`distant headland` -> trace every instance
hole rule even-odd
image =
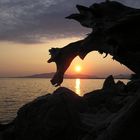
[[[65,74],[64,77],[66,79],[77,79],[75,78],[84,79],[103,79],[107,78],[105,76],[99,77],[101,76],[92,75],[80,74],[76,74],[68,75],[70,74]],[[26,76],[18,77],[15,78],[52,78],[55,73],[53,72],[49,73],[43,73],[30,75]],[[131,75],[129,74],[120,74],[118,75],[117,75],[112,76],[116,79],[130,79]]]

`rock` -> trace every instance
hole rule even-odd
[[[2,131],[5,127],[5,125],[1,124],[0,125],[0,131]]]
[[[129,82],[128,82],[126,86],[126,88],[127,92],[132,93],[136,92],[140,89],[139,85],[140,87],[140,80],[133,80]]]
[[[127,139],[140,139],[139,131],[140,129],[140,123],[139,119],[140,109],[140,83],[135,81],[130,81],[127,85],[127,90],[124,90],[126,87],[122,82],[117,82],[115,85],[113,81],[112,76],[106,79],[104,88],[88,93],[81,97],[72,91],[68,89],[63,87],[59,88],[51,94],[44,95],[27,104],[20,108],[15,119],[12,123],[5,126],[1,125],[0,136],[0,140],[54,140],[58,139],[67,140],[105,140],[112,139],[110,140]],[[120,94],[123,90],[125,97]],[[127,95],[129,89],[132,94],[128,94]],[[120,92],[117,95],[116,92]]]
[[[112,75],[109,75],[111,76],[107,77],[103,85],[103,88],[101,88],[107,92],[111,92],[117,94],[123,95],[126,89],[126,85],[121,81],[118,81],[116,84]]]
[[[114,79],[112,75],[108,76],[110,77],[107,77],[103,85],[103,89],[109,90],[114,89],[114,88],[116,85]]]
[[[140,135],[139,131],[140,127],[140,95],[139,93],[136,94],[139,96],[135,96],[131,101],[132,102],[127,103],[124,108],[121,109],[119,113],[112,121],[110,125],[104,131],[96,140],[109,140],[107,139],[116,140],[122,139],[125,140],[130,140],[135,139],[133,140],[138,140],[140,139]]]
[[[14,121],[13,121],[8,124],[0,124],[0,140],[13,140],[14,138]]]
[[[30,139],[37,140],[56,140],[54,139],[72,140],[76,137],[77,137],[84,132],[81,132],[80,127],[81,123],[79,117],[78,112],[82,112],[84,108],[84,104],[81,97],[80,97],[72,91],[65,88],[59,88],[51,95],[46,95],[42,97],[38,98],[32,102],[29,103],[20,108],[17,114],[17,116],[14,123],[14,134],[15,140],[32,140]]]
[[[132,80],[136,80],[140,79],[140,73],[136,73],[138,74],[132,74],[130,79]]]
[[[120,96],[120,94],[117,94],[113,92],[111,91],[113,90],[109,91],[104,90],[100,89],[102,90],[98,90],[84,95],[84,97],[87,101],[89,108],[89,112],[94,113],[96,113],[104,107],[110,112],[113,112],[111,113],[119,111],[124,104],[123,101],[124,97],[125,98],[124,96]]]
[[[116,84],[116,88],[121,92],[125,90],[126,85],[121,81],[118,81]]]

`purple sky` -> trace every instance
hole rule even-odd
[[[70,21],[64,18],[65,17],[76,11],[76,7],[75,9],[76,4],[79,4],[88,6],[96,2],[100,2],[104,0],[50,0],[0,0],[0,20],[1,18],[0,25],[0,41],[8,41],[24,43],[40,43],[42,37],[43,38],[49,39],[54,38],[62,38],[66,36],[80,36],[88,30],[84,28],[74,21]],[[118,1],[130,6],[136,7],[140,7],[140,0],[118,0]]]

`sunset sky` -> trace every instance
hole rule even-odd
[[[81,4],[87,6],[91,5],[95,2],[101,2],[102,0],[47,0],[0,0],[0,61],[0,77],[15,76],[21,76],[39,73],[46,73],[55,71],[55,63],[49,64],[48,65],[47,61],[50,57],[48,51],[52,47],[62,47],[70,43],[81,39],[85,37],[87,33],[92,31],[83,27],[78,23],[72,20],[65,19],[65,17],[77,11],[75,7],[76,4]],[[84,61],[77,57],[73,62],[67,72],[67,73],[71,74],[75,74],[75,67],[80,64],[81,68],[81,73],[85,74],[101,76],[106,76],[110,74],[115,74],[113,75],[132,73],[132,72],[122,65],[115,61],[113,61],[111,56],[106,57],[108,58],[103,59],[103,55],[101,55],[96,52],[91,52],[93,53],[88,54]],[[129,6],[140,8],[140,0],[117,0]]]

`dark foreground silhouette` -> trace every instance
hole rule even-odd
[[[56,139],[65,140],[140,140],[140,80],[138,79],[140,74],[140,51],[139,47],[140,43],[140,10],[131,8],[114,1],[110,2],[108,1],[98,4],[94,4],[90,7],[78,6],[79,14],[73,14],[66,18],[74,19],[80,22],[84,26],[93,28],[92,32],[86,39],[72,43],[61,49],[57,48],[52,48],[50,51],[51,57],[48,62],[55,62],[57,66],[57,71],[52,80],[52,84],[56,86],[60,85],[63,81],[63,76],[73,59],[78,55],[83,59],[88,52],[97,50],[101,53],[111,54],[113,58],[126,66],[136,73],[135,78],[126,85],[120,81],[115,84],[113,77],[109,76],[105,81],[102,89],[91,92],[86,94],[82,97],[80,97],[70,90],[63,87],[59,88],[51,94],[40,97],[20,108],[15,119],[10,124],[4,125],[0,124],[0,140],[58,140]]]
[[[140,78],[140,66],[139,68],[140,60],[140,10],[125,6],[119,2],[113,1],[110,2],[108,1],[98,4],[94,4],[89,7],[85,7],[83,6],[77,5],[77,8],[79,12],[78,14],[73,14],[67,17],[69,19],[73,19],[79,22],[80,22],[81,25],[85,27],[92,28],[92,31],[85,39],[74,42],[62,48],[54,48],[50,49],[51,58],[47,61],[50,62],[48,63],[55,62],[57,66],[57,71],[52,80],[51,79],[52,84],[56,86],[60,85],[63,81],[63,77],[65,72],[70,65],[73,59],[77,56],[78,56],[82,59],[84,59],[87,54],[92,51],[97,51],[102,54],[105,53],[105,58],[108,54],[112,55],[112,58],[117,61],[126,66],[130,69],[136,74],[133,78]]]
[[[5,125],[0,125],[0,140],[54,140],[58,139],[65,140],[133,140],[139,140],[140,138],[140,85],[140,80],[131,81],[126,85],[119,81],[120,82],[115,83],[113,77],[109,76],[105,81],[102,89],[94,91],[90,93],[85,94],[83,97],[79,97],[76,93],[68,89],[63,87],[59,88],[52,94],[48,94],[38,98],[20,108],[15,119],[11,124]]]

